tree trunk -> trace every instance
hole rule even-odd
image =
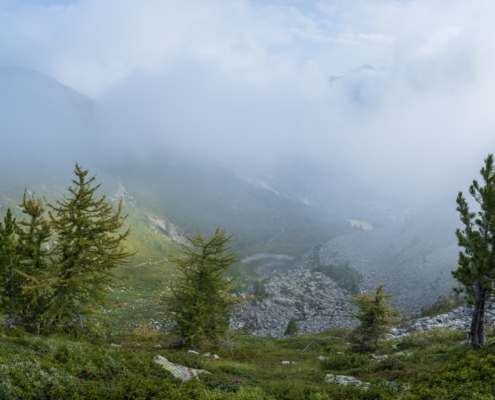
[[[484,323],[485,304],[486,296],[486,290],[482,287],[480,282],[476,281],[474,288],[475,293],[475,301],[471,324],[469,336],[469,342],[471,346],[476,347],[481,347],[485,344]]]

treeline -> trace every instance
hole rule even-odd
[[[74,171],[76,177],[68,189],[69,194],[52,203],[39,199],[26,191],[19,206],[24,218],[17,222],[9,208],[0,226],[0,314],[4,315],[7,328],[22,326],[26,331],[41,334],[64,332],[72,335],[96,333],[103,326],[100,312],[108,289],[113,286],[116,278],[114,271],[117,266],[125,264],[130,254],[125,250],[123,243],[129,233],[129,229],[122,231],[125,217],[122,213],[122,201],[115,209],[107,202],[105,196],[97,197],[96,192],[99,186],[94,184],[95,177],[87,178],[88,172],[76,164]]]

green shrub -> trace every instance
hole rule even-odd
[[[380,362],[374,362],[368,354],[351,353],[343,340],[346,331],[334,329],[325,332],[280,339],[237,336],[234,349],[215,349],[221,360],[212,361],[200,356],[188,353],[186,349],[156,349],[149,343],[133,348],[114,348],[105,343],[92,343],[69,340],[66,336],[38,337],[18,331],[15,335],[7,336],[0,330],[0,399],[120,399],[225,400],[230,399],[255,400],[392,399],[460,399],[467,398],[490,399],[495,391],[495,350],[488,346],[480,350],[458,345],[463,336],[460,332],[437,329],[422,333],[411,333],[397,345],[408,354],[407,348],[414,348],[412,355],[392,355]],[[163,355],[172,362],[194,368],[205,369],[212,374],[183,383],[153,361],[155,354]],[[366,390],[360,387],[324,383],[326,373],[354,376],[372,385]],[[380,351],[391,350],[389,343],[379,342]],[[327,360],[315,362],[319,354],[328,356]],[[296,361],[290,366],[281,365],[281,360]]]
[[[396,319],[398,312],[388,305],[392,296],[383,294],[383,284],[376,288],[374,293],[364,293],[351,297],[351,301],[359,310],[353,314],[361,323],[351,332],[350,340],[353,345],[353,349],[360,352],[375,351],[378,341],[397,320]]]
[[[198,355],[182,351],[175,351],[173,352],[169,352],[166,357],[168,360],[176,364],[184,365],[185,366],[196,369],[204,369],[205,365],[205,357]]]
[[[234,392],[232,393],[238,392],[240,388],[245,387],[246,384],[245,384],[244,380],[240,379],[233,379],[226,382],[221,382],[210,384],[209,387],[227,392]]]
[[[466,339],[466,333],[458,331],[437,328],[426,332],[412,332],[407,336],[403,337],[400,345],[401,349],[414,348],[418,348],[425,349],[435,344],[444,345],[449,345],[458,344],[460,340]]]
[[[421,315],[424,317],[432,317],[436,315],[441,314],[447,313],[458,307],[462,302],[459,296],[454,296],[450,297],[444,294],[438,298],[436,302],[428,306],[423,306],[421,309]]]
[[[284,333],[285,336],[297,334],[299,330],[298,326],[294,318],[291,318],[288,323],[288,324]]]
[[[144,342],[155,342],[160,339],[162,335],[160,331],[154,329],[152,322],[148,321],[141,321],[140,326],[133,330],[131,333],[132,340],[139,343]]]
[[[495,356],[484,350],[472,350],[467,348],[452,355],[448,362],[434,370],[430,368],[425,372],[414,377],[410,380],[407,399],[436,399],[440,398],[449,399],[493,399],[493,395],[495,388]]]
[[[405,362],[400,357],[396,356],[391,356],[379,362],[376,362],[373,369],[376,371],[393,370],[400,370],[405,368],[406,366]]]

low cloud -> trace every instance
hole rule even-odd
[[[69,6],[30,6],[0,14],[0,64],[36,69],[93,98],[98,112],[98,131],[102,140],[142,154],[171,147],[231,162],[270,165],[303,158],[328,170],[342,170],[357,186],[362,185],[386,196],[421,201],[466,189],[488,152],[493,152],[495,121],[493,105],[495,55],[493,42],[495,5],[489,2],[395,1],[322,1],[318,2],[212,1],[161,1],[83,0]]]

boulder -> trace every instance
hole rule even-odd
[[[155,358],[155,363],[159,364],[173,375],[183,381],[187,381],[194,377],[197,377],[199,374],[204,373],[209,374],[208,371],[189,368],[181,365],[177,365],[171,362],[164,357],[157,355]]]
[[[332,383],[346,386],[349,385],[354,385],[359,386],[363,385],[364,388],[368,388],[370,384],[368,383],[364,383],[354,377],[350,376],[339,375],[327,374],[325,380],[326,383]]]

